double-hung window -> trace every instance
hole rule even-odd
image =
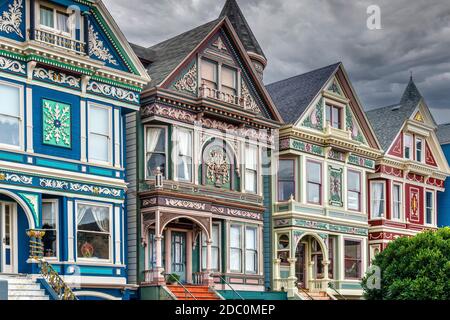
[[[237,95],[237,70],[226,66],[222,66],[221,71],[221,79],[222,77],[221,84],[221,91],[227,94],[229,94],[235,96]]]
[[[178,144],[177,174],[178,180],[183,181],[188,181],[188,182],[192,181],[192,177],[193,155],[192,149],[193,144],[192,131],[184,129],[179,129],[177,134],[178,138],[177,140]]]
[[[415,147],[416,152],[416,156],[415,160],[419,162],[422,162],[423,160],[423,139],[419,138],[416,138]]]
[[[433,225],[434,221],[434,193],[431,191],[426,191],[426,209],[425,224],[429,225]]]
[[[57,200],[42,200],[42,229],[46,232],[42,240],[44,247],[44,256],[47,258],[56,258],[58,255],[58,204]]]
[[[342,109],[338,107],[330,105],[326,105],[326,121],[334,128],[338,129],[342,129],[341,117]]]
[[[242,225],[231,225],[230,228],[230,271],[240,273],[242,272],[242,255],[243,247],[242,249],[243,244],[242,237]]]
[[[393,188],[392,193],[393,200],[392,219],[395,220],[401,220],[402,218],[402,185],[400,184],[393,184]]]
[[[22,90],[18,87],[7,85],[0,83],[0,95],[1,99],[0,108],[0,145],[15,149],[19,149],[21,146],[21,128],[22,124],[21,115],[22,101],[21,94]]]
[[[212,239],[211,250],[211,271],[220,271],[220,224],[212,224],[212,234],[211,241]],[[206,271],[207,265],[207,238],[205,233],[203,231],[202,236],[202,269]]]
[[[371,218],[380,218],[385,216],[385,183],[383,182],[371,182]]]
[[[77,203],[77,254],[79,258],[94,260],[110,260],[111,256],[111,214],[112,208],[109,206]]]
[[[88,151],[89,161],[105,164],[112,164],[112,150],[111,109],[104,107],[91,105],[89,109],[89,153]]]
[[[354,240],[344,240],[344,257],[345,279],[358,279],[361,277],[362,255],[362,246],[360,241]]]
[[[218,89],[218,64],[214,62],[209,60],[203,59],[201,63],[202,84],[206,85],[207,88],[212,89]]]
[[[413,143],[413,139],[411,135],[405,134],[404,137],[404,158],[407,159],[411,160],[412,158]]]
[[[350,210],[357,211],[361,211],[361,173],[359,172],[349,170],[347,175],[348,195],[347,199],[348,203],[348,209]]]
[[[278,177],[278,200],[280,202],[289,200],[291,196],[295,196],[295,170],[294,168],[295,164],[295,160],[291,159],[285,159],[283,160],[279,160]]]
[[[306,172],[307,178],[307,202],[314,204],[321,204],[322,199],[322,166],[319,162],[307,161],[307,174]]]
[[[167,148],[166,127],[147,127],[146,132],[146,167],[147,177],[155,177],[155,176],[159,167],[164,177],[167,177],[166,167],[166,161],[167,157],[166,153]]]
[[[245,188],[246,192],[257,194],[258,177],[257,173],[258,161],[258,147],[248,144],[247,143],[245,150]]]
[[[256,274],[257,272],[258,261],[257,238],[257,227],[246,227],[245,236],[245,245],[246,249],[245,256],[246,273],[252,273]]]

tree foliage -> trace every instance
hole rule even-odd
[[[369,271],[361,282],[364,290],[365,298],[372,300],[450,300],[450,228],[444,228],[437,231],[428,231],[421,233],[414,237],[401,237],[390,243],[387,248],[375,257],[372,264],[380,268],[381,274],[380,286],[373,288],[375,282],[374,271]]]

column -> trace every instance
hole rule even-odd
[[[211,286],[214,284],[214,280],[212,276],[211,277],[212,269],[211,271],[212,257],[212,242],[210,239],[206,242],[207,246],[206,266],[206,270],[204,273],[204,285]]]
[[[165,232],[165,270],[166,274],[171,274],[172,270],[171,269],[171,253],[172,249],[171,244],[171,230],[169,229],[168,228]]]
[[[87,116],[87,111],[86,106],[87,106],[86,102],[83,98],[80,103],[80,116],[81,120],[80,121],[80,142],[81,142],[80,146],[81,150],[80,149],[81,155],[81,162],[87,162],[87,137],[86,133],[87,129],[87,120],[86,114]]]
[[[33,91],[29,84],[26,87],[26,138],[27,144],[26,148],[26,152],[31,153],[35,152],[34,151],[33,142]]]
[[[281,286],[280,279],[281,279],[280,268],[281,260],[279,259],[274,259],[273,262],[273,287],[274,291],[279,291],[281,290]]]
[[[192,232],[187,232],[186,237],[186,279],[187,283],[193,283],[192,274],[192,252],[193,248],[192,241]]]
[[[67,201],[67,228],[68,248],[68,262],[73,263],[74,261],[74,218],[73,205],[73,201],[69,200],[71,201]]]
[[[293,297],[297,291],[298,290],[295,284],[295,283],[297,279],[295,273],[295,264],[297,260],[296,258],[290,258],[288,259],[289,265],[289,270],[288,285],[287,289],[288,297]]]
[[[328,288],[329,280],[329,268],[330,262],[328,259],[327,261],[323,260],[322,262],[324,273],[324,277],[321,286],[321,291],[322,291],[326,292]]]
[[[308,274],[307,278],[308,288],[310,291],[316,291],[314,285],[314,281],[311,280],[315,280],[313,276],[314,274],[314,265],[315,265],[314,261],[310,260],[308,266]]]
[[[162,239],[161,235],[157,235],[156,237],[155,235],[156,257],[156,268],[154,277],[154,281],[159,285],[163,285],[165,283],[164,276],[163,277],[162,273],[164,270],[162,264]]]

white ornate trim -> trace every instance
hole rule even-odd
[[[5,181],[9,182],[20,183],[29,185],[33,184],[33,178],[31,177],[26,176],[22,175],[7,173],[0,173],[0,181]]]
[[[113,55],[110,53],[109,49],[104,47],[104,42],[99,39],[98,32],[95,32],[93,25],[91,24],[89,27],[89,55],[93,55],[103,61],[106,61],[114,65],[119,65],[117,61],[115,60]]]
[[[8,33],[15,33],[23,39],[23,35],[20,27],[22,23],[22,18],[23,0],[14,0],[13,4],[9,4],[8,11],[4,11],[0,18],[0,31]]]
[[[189,201],[184,200],[172,199],[165,199],[166,205],[169,206],[186,208],[200,210],[205,210],[206,206],[205,204]]]
[[[260,109],[259,108],[251,94],[247,85],[243,79],[242,80],[242,90],[241,94],[243,99],[244,99],[244,109],[249,110],[256,113],[261,113]]]
[[[18,61],[10,59],[3,57],[0,56],[0,69],[2,70],[6,70],[11,71],[17,73],[26,74],[26,66]]]
[[[77,88],[80,88],[80,79],[77,78],[60,72],[56,72],[52,70],[47,70],[43,68],[36,68],[34,71],[34,77],[39,78],[37,79],[49,80],[56,83],[69,85],[69,86]]]
[[[179,80],[175,82],[174,86],[178,91],[183,92],[183,91],[195,94],[197,93],[198,86],[197,79],[197,65],[195,62],[184,75]]]
[[[139,94],[134,92],[109,85],[93,81],[88,84],[87,90],[95,93],[100,94],[114,98],[138,104],[139,102]]]

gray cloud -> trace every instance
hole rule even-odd
[[[358,1],[338,0],[238,0],[242,10],[269,60],[264,82],[269,83],[312,70],[341,60],[349,74],[354,86],[366,109],[397,103],[409,79],[409,73],[413,71],[415,81],[439,123],[450,122],[450,5],[447,0],[418,0],[413,2],[406,0],[362,0]],[[214,19],[218,16],[225,0],[105,0],[106,5],[130,41],[146,46],[152,45]],[[373,3],[381,7],[382,30],[370,30],[366,27],[367,7]]]

